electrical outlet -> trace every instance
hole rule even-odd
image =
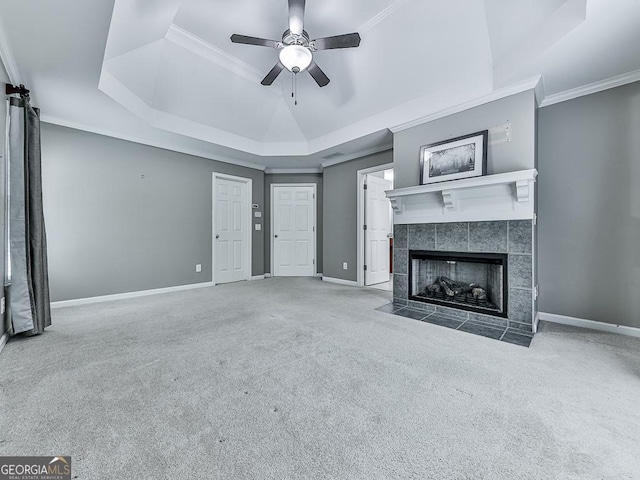
[[[195,269],[196,273],[200,273],[202,270],[202,265],[200,264],[196,264],[196,265]]]
[[[343,270],[348,270],[348,264],[347,262],[343,262]]]
[[[0,305],[0,314],[4,314],[5,312],[5,297],[2,297]]]

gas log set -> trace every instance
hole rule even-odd
[[[487,300],[487,291],[479,285],[474,283],[467,283],[455,281],[445,276],[439,276],[433,284],[428,285],[422,295],[425,297],[439,300],[478,306],[492,309],[497,307]]]

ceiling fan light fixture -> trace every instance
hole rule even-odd
[[[300,45],[288,45],[281,50],[279,56],[281,63],[290,71],[294,73],[298,73],[308,68],[312,61],[312,52],[307,48]]]
[[[262,38],[236,34],[231,35],[231,42],[280,49],[279,60],[260,83],[265,86],[270,86],[285,68],[292,73],[297,74],[306,70],[319,87],[324,87],[330,83],[330,79],[315,62],[313,58],[313,52],[323,50],[341,49],[359,47],[361,39],[357,32],[329,37],[317,38],[311,41],[308,34],[304,29],[304,17],[306,0],[288,0],[289,14],[289,28],[284,31],[281,41],[270,40]],[[294,98],[297,75],[294,75]]]

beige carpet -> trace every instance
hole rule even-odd
[[[332,285],[313,279],[271,279],[164,295],[54,310],[54,325],[38,338],[11,339],[0,356],[0,455],[72,455],[74,476],[84,479],[388,479],[640,479],[640,340],[631,338],[545,324],[529,349],[373,310],[391,300],[388,292]]]

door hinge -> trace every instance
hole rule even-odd
[[[364,270],[367,271],[367,265],[364,265]]]
[[[368,190],[366,189],[368,188],[366,182],[364,185],[364,190]]]
[[[537,213],[534,213],[533,220],[533,225],[536,226],[537,224]]]
[[[367,230],[367,225],[363,225],[363,230]]]
[[[313,259],[313,265],[315,265],[315,259]]]

